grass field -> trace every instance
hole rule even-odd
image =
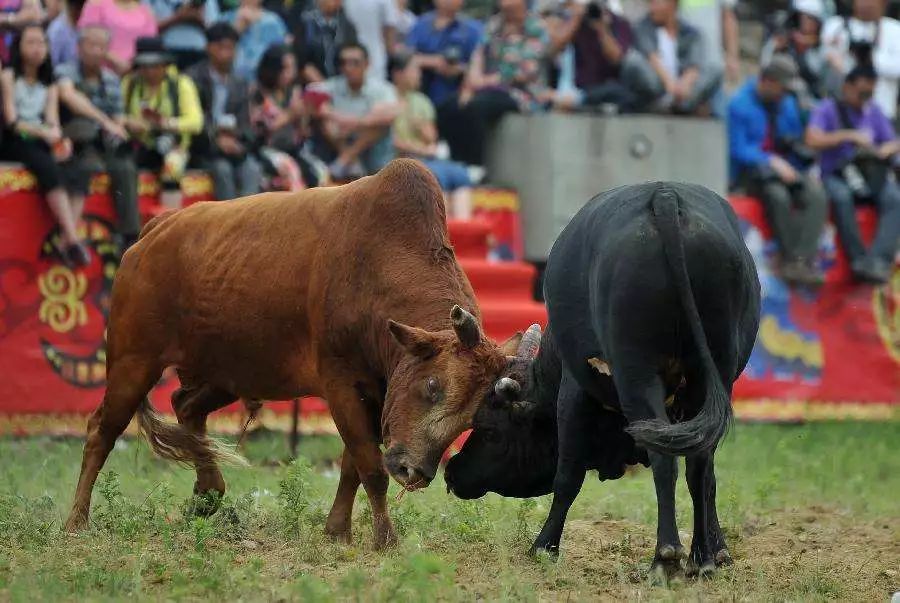
[[[337,480],[334,462],[342,447],[334,437],[307,438],[301,443],[302,459],[291,465],[281,462],[287,452],[283,435],[265,434],[250,440],[246,453],[253,466],[224,469],[230,487],[222,511],[209,519],[185,517],[194,472],[154,459],[143,442],[127,439],[114,451],[95,489],[91,529],[75,537],[61,533],[81,458],[81,441],[70,439],[0,439],[0,600],[24,601],[55,600],[165,599],[413,601],[495,599],[518,600],[591,600],[595,599],[888,600],[900,587],[900,424],[737,425],[718,452],[719,512],[736,562],[711,580],[679,582],[667,588],[650,586],[645,579],[655,539],[655,501],[650,473],[642,470],[612,483],[590,479],[571,512],[559,562],[528,558],[524,553],[544,517],[550,498],[521,501],[490,496],[467,503],[448,497],[440,477],[426,491],[390,501],[401,544],[388,553],[372,552],[368,505],[360,493],[354,517],[354,543],[350,546],[331,543],[321,533]],[[677,493],[684,544],[689,543],[690,501],[682,479]]]

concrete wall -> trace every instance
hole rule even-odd
[[[725,194],[727,183],[727,154],[724,124],[719,121],[644,115],[604,117],[593,115],[544,114],[540,115],[509,115],[499,124],[489,144],[487,166],[493,184],[516,188],[521,199],[526,258],[533,261],[545,261],[554,240],[580,207],[597,194],[614,187],[652,180],[672,180],[702,184],[721,194]]]

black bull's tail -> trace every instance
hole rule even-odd
[[[648,449],[671,455],[690,455],[712,449],[726,432],[732,420],[731,402],[711,353],[693,294],[688,273],[682,236],[679,223],[678,197],[674,189],[662,188],[656,190],[651,202],[654,219],[675,286],[693,338],[700,357],[707,384],[706,398],[702,408],[694,418],[684,422],[671,424],[659,419],[635,422],[627,429],[637,443]]]

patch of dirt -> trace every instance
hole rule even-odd
[[[669,591],[648,585],[646,576],[655,541],[655,528],[624,521],[606,520],[569,522],[565,531],[560,571],[538,586],[543,596],[556,598],[568,591],[577,599],[592,597],[618,599],[674,598],[751,599],[795,599],[888,600],[900,587],[900,520],[861,521],[833,509],[815,506],[803,510],[779,512],[749,521],[735,530],[725,532],[735,564],[722,570],[710,581],[689,580],[674,584]],[[570,574],[575,588],[558,588],[561,574]],[[689,548],[690,534],[681,533],[683,544]]]

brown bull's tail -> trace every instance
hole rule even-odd
[[[138,410],[137,415],[140,431],[156,454],[163,458],[187,465],[195,465],[199,467],[211,466],[219,462],[242,465],[248,465],[247,461],[224,444],[212,438],[191,433],[181,425],[167,422],[154,408],[145,397]]]

